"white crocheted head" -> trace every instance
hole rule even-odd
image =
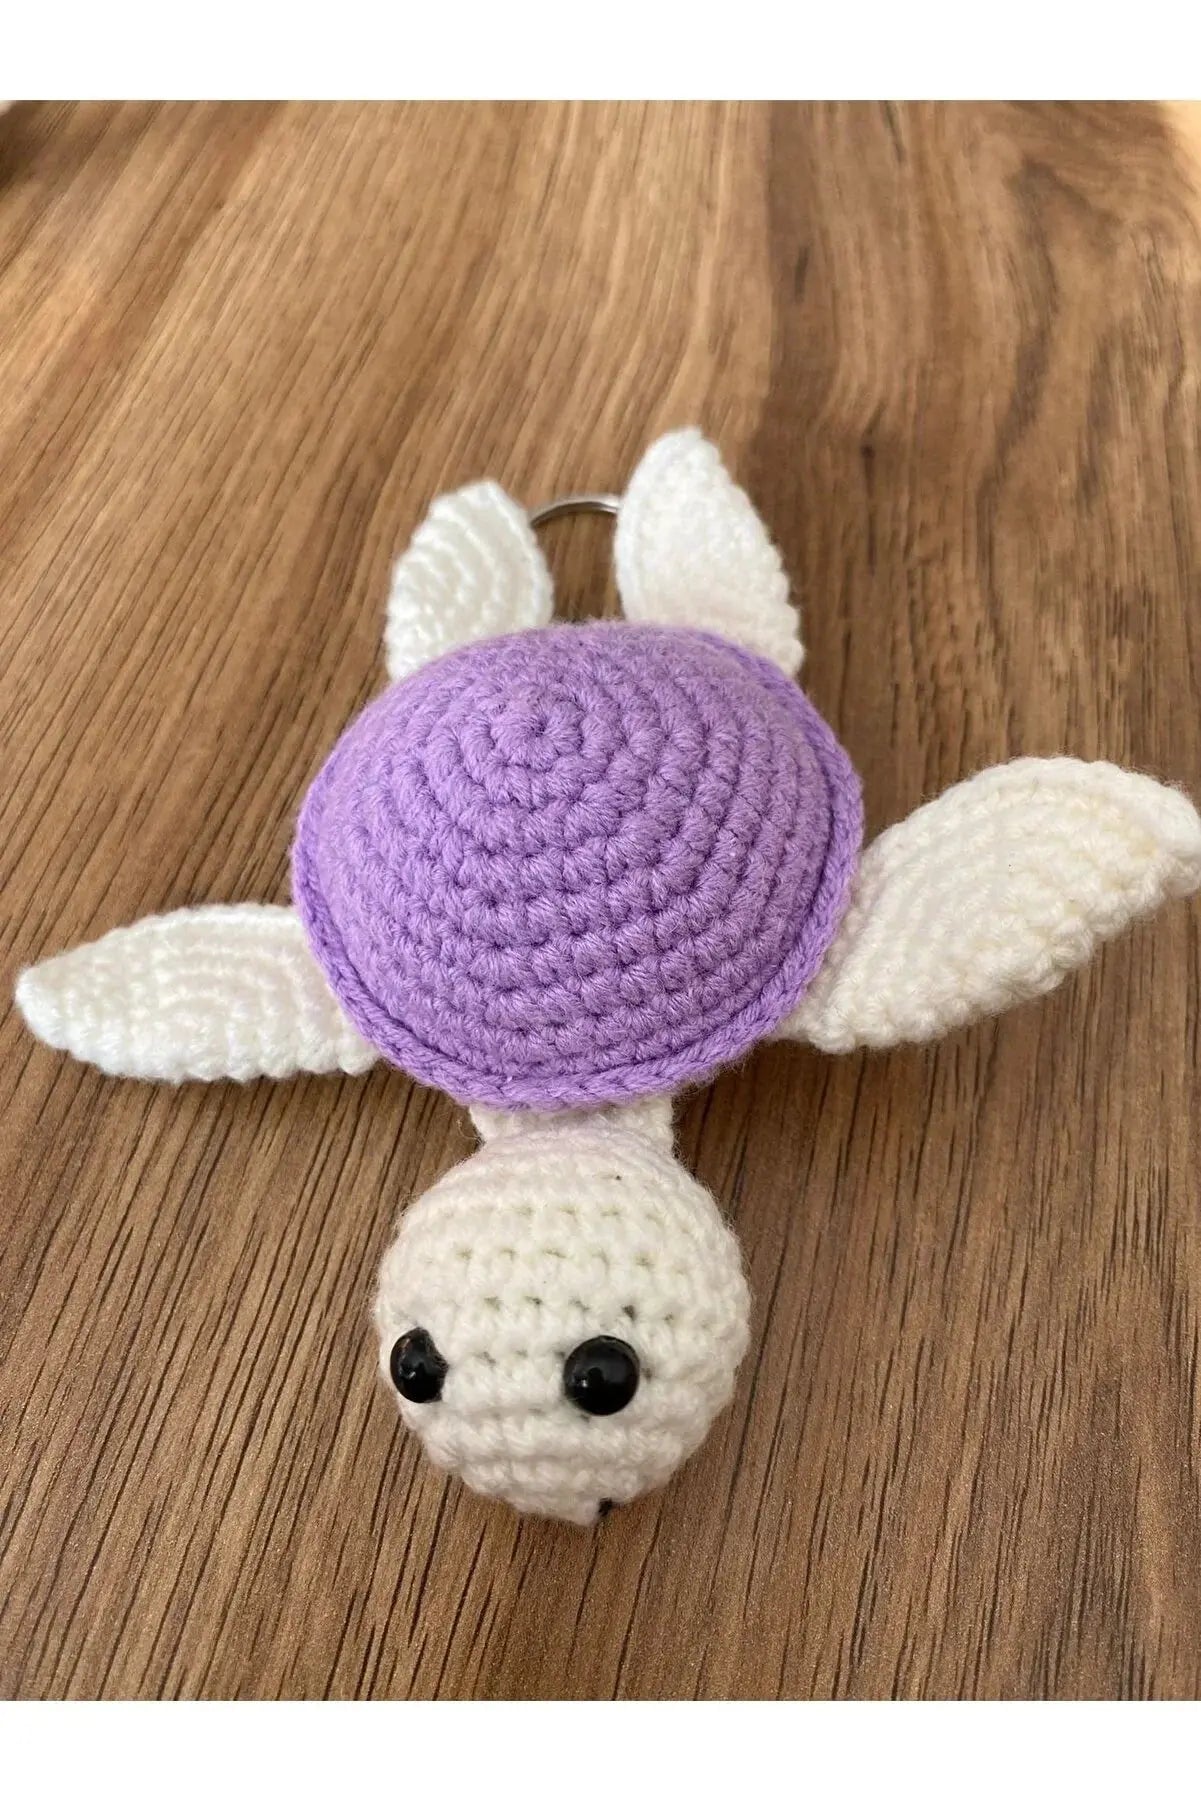
[[[556,1117],[501,1131],[407,1211],[382,1267],[375,1309],[382,1374],[433,1460],[479,1491],[525,1509],[584,1524],[666,1480],[699,1443],[728,1398],[747,1342],[749,1300],[735,1240],[708,1194],[672,1157],[666,1102],[588,1116]],[[476,1118],[486,1131],[504,1122]]]
[[[380,1278],[381,1361],[431,1455],[479,1489],[526,1507],[582,1521],[668,1477],[728,1398],[746,1334],[747,1303],[735,1249],[709,1198],[671,1158],[667,1090],[745,1054],[759,1035],[800,1039],[832,1053],[925,1040],[1048,990],[1137,917],[1201,884],[1201,820],[1183,793],[1103,762],[1024,758],[972,775],[880,834],[858,861],[858,805],[817,807],[831,746],[793,685],[803,661],[800,626],[781,560],[753,506],[700,433],[686,429],[651,446],[618,502],[614,558],[626,628],[587,625],[551,633],[553,582],[530,515],[491,481],[437,499],[393,573],[383,648],[391,688],[342,738],[310,793],[311,855],[297,852],[297,907],[207,905],[141,921],[23,972],[16,1000],[36,1035],[115,1074],[170,1080],[365,1071],[380,1053],[469,1103],[563,1109],[553,1120],[474,1113],[486,1145],[406,1215]],[[627,646],[601,689],[573,662],[576,632]],[[664,655],[671,640],[671,681],[646,682],[635,644]],[[757,676],[736,709],[728,682],[753,662]],[[572,1112],[620,1097],[623,1111]],[[830,887],[812,859],[846,874]]]

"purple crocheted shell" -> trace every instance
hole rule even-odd
[[[712,635],[662,626],[603,623],[546,628],[470,645],[431,663],[369,705],[341,738],[304,800],[294,852],[294,896],[315,953],[346,1013],[384,1057],[462,1102],[506,1109],[586,1107],[674,1089],[736,1059],[792,1011],[830,944],[845,907],[863,832],[859,782],[846,754],[804,694],[772,664]]]

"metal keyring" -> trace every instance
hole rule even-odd
[[[576,513],[597,513],[617,515],[621,499],[616,495],[579,493],[565,496],[551,501],[531,510],[528,515],[531,526],[535,528],[560,517]]]

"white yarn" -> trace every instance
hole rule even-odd
[[[1183,793],[1107,763],[1059,759],[1022,759],[991,768],[948,791],[881,835],[865,852],[851,907],[834,944],[800,1006],[778,1035],[802,1038],[829,1052],[925,1040],[1054,988],[1068,971],[1086,962],[1098,944],[1171,896],[1186,895],[1201,886],[1201,818]]]
[[[587,1118],[591,1123],[618,1122],[623,1131],[636,1132],[668,1152],[672,1150],[674,1139],[672,1118],[673,1108],[671,1095],[659,1095],[588,1110]],[[481,1107],[469,1107],[469,1115],[481,1139],[486,1142],[498,1137],[530,1132],[534,1127],[555,1129],[565,1116],[559,1114],[529,1112],[509,1113]]]
[[[481,482],[437,499],[395,567],[387,607],[384,644],[387,673],[396,682],[453,648],[486,638],[546,624],[552,616],[552,578],[525,512],[493,482]]]
[[[622,1503],[665,1481],[700,1442],[717,1412],[728,1402],[747,1340],[749,1301],[736,1242],[707,1193],[654,1138],[653,1117],[615,1108],[600,1114],[517,1122],[448,1174],[402,1216],[398,1236],[383,1262],[375,1310],[384,1380],[392,1347],[404,1331],[424,1327],[449,1366],[440,1400],[418,1404],[398,1398],[401,1413],[436,1463],[459,1474],[472,1488],[523,1509],[586,1524],[595,1520],[601,1500]],[[579,1411],[563,1392],[563,1361],[572,1349],[598,1334],[618,1337],[634,1349],[642,1370],[637,1393],[621,1412],[598,1418]]]
[[[377,1056],[341,1012],[310,950],[298,917],[289,907],[250,905],[205,906],[149,917],[24,971],[16,984],[16,1001],[32,1031],[46,1043],[98,1066],[108,1074],[170,1081],[289,1076],[299,1071],[362,1073]]]
[[[715,446],[691,429],[666,435],[651,447],[636,469],[619,507],[614,552],[623,609],[629,619],[711,629],[774,661],[789,675],[797,673],[803,659],[797,611],[789,602],[787,579],[779,555],[746,494],[729,478]],[[385,658],[389,679],[398,680],[459,645],[549,623],[553,608],[552,579],[526,513],[495,483],[483,481],[437,499],[395,567],[386,613]]]
[[[774,662],[789,676],[798,673],[803,660],[798,611],[789,601],[788,581],[779,554],[747,495],[731,480],[715,447],[694,428],[668,434],[651,447],[635,470],[618,512],[614,555],[623,610],[628,618],[715,631]]]

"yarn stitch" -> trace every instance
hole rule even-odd
[[[847,756],[803,694],[768,661],[701,632],[612,623],[562,627],[479,643],[446,656],[379,698],[348,730],[317,779],[302,809],[294,861],[294,898],[328,982],[361,1034],[395,1064],[465,1103],[546,1109],[618,1101],[703,1079],[759,1042],[796,1004],[830,944],[845,906],[862,834],[861,791]]]

